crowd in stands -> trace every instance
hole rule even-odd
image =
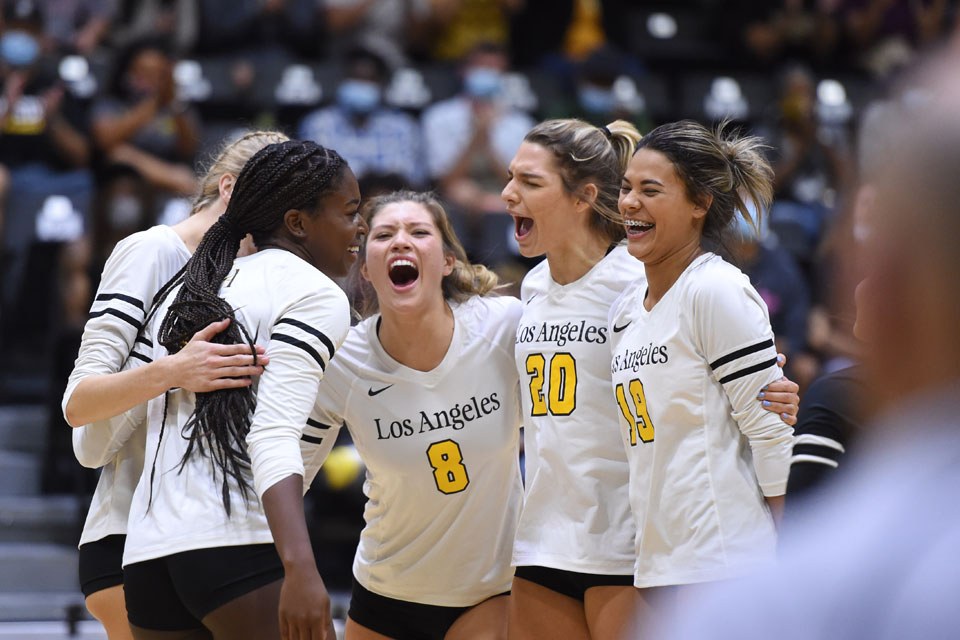
[[[832,299],[834,282],[828,271],[850,235],[862,114],[921,50],[932,48],[958,31],[960,12],[953,0],[689,0],[638,2],[624,0],[267,0],[4,0],[0,33],[0,262],[0,347],[7,356],[0,402],[59,400],[104,261],[116,241],[137,230],[182,219],[197,188],[197,171],[223,141],[251,129],[277,129],[336,149],[350,162],[365,197],[404,187],[435,190],[447,205],[470,257],[498,269],[507,281],[518,283],[530,265],[513,248],[513,225],[500,198],[509,162],[527,130],[542,118],[577,117],[599,124],[626,118],[642,130],[687,116],[709,123],[729,119],[765,138],[776,173],[776,196],[767,227],[742,229],[741,240],[724,249],[749,275],[768,305],[780,351],[788,355],[788,373],[804,388],[823,370],[851,358],[849,314]],[[48,490],[69,490],[56,471],[70,456],[68,435],[54,440]],[[51,432],[68,432],[55,410]]]

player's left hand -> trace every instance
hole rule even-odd
[[[780,380],[770,383],[762,388],[758,395],[758,399],[766,410],[778,413],[783,421],[792,426],[797,423],[797,415],[799,407],[799,385],[783,376]],[[778,364],[782,367],[786,361],[786,357],[782,354],[778,354]]]

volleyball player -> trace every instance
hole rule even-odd
[[[365,521],[353,567],[355,579],[346,630],[348,640],[469,640],[505,638],[508,593],[512,577],[510,556],[523,494],[518,460],[519,402],[513,349],[520,304],[515,298],[490,296],[498,279],[481,265],[470,265],[441,205],[429,194],[399,192],[365,201],[363,210],[370,229],[361,261],[362,276],[375,291],[370,311],[379,310],[354,327],[327,370],[304,440],[327,440],[329,431],[344,420],[367,470]]]
[[[775,521],[782,508],[793,442],[792,427],[756,402],[757,390],[782,379],[766,307],[744,273],[702,247],[704,239],[716,239],[737,214],[756,225],[760,214],[750,218],[748,199],[762,212],[771,201],[773,172],[759,151],[759,140],[727,133],[722,125],[715,133],[694,122],[684,121],[660,126],[642,138],[625,174],[618,204],[627,230],[628,252],[644,264],[647,281],[635,283],[612,305],[609,323],[613,345],[612,382],[630,469],[630,502],[637,525],[635,583],[639,589],[713,581],[734,576],[773,558],[776,538]],[[642,591],[645,600],[654,594]]]
[[[181,274],[162,289],[146,331],[157,353],[178,351],[196,329],[224,317],[232,321],[214,340],[229,344],[266,344],[270,363],[259,379],[255,396],[251,386],[196,394],[179,388],[148,403],[147,460],[132,501],[124,557],[124,585],[128,614],[135,638],[334,638],[328,595],[316,568],[302,509],[304,474],[300,442],[324,368],[349,328],[348,300],[329,276],[344,276],[355,259],[365,226],[358,214],[359,190],[351,170],[337,153],[309,142],[291,141],[268,146],[253,156],[240,173],[226,211],[209,230]],[[251,233],[258,253],[235,259],[242,238]]]
[[[264,146],[288,139],[282,133],[252,132],[225,146],[204,176],[189,218],[171,227],[161,225],[129,236],[117,245],[106,264],[62,403],[65,417],[72,426],[89,425],[73,432],[76,456],[87,467],[103,467],[80,540],[80,583],[89,611],[103,623],[110,640],[131,637],[123,599],[121,560],[130,499],[142,468],[145,431],[140,430],[120,448],[109,424],[92,424],[120,413],[176,386],[197,392],[251,383],[245,376],[259,374],[266,357],[255,366],[243,345],[214,345],[208,340],[226,325],[221,321],[201,330],[184,350],[146,365],[147,356],[133,349],[149,347],[145,338],[136,341],[144,316],[158,290],[184,266],[205,232],[226,209],[236,177],[247,160]],[[127,361],[142,365],[137,371],[119,373]]]
[[[620,180],[640,136],[632,125],[619,120],[602,129],[578,120],[548,120],[530,130],[510,166],[511,178],[501,194],[516,224],[515,235],[524,257],[547,257],[525,277],[522,287],[523,313],[516,335],[516,363],[521,382],[526,462],[526,493],[513,555],[516,572],[510,599],[510,634],[516,638],[611,638],[619,636],[632,616],[637,595],[633,586],[635,532],[628,494],[628,464],[618,429],[618,408],[609,401],[611,342],[617,335],[606,325],[610,305],[629,284],[644,282],[644,269],[621,244],[624,234],[617,207]],[[783,381],[766,390],[770,411],[796,413],[796,384]],[[681,390],[689,384],[684,378],[671,378],[668,383]]]

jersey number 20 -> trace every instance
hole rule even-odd
[[[445,494],[454,494],[462,491],[469,485],[469,479],[466,468],[462,463],[462,454],[458,443],[450,439],[432,443],[426,451],[438,490]]]
[[[577,383],[576,362],[571,353],[559,352],[550,357],[549,374],[546,369],[546,360],[541,353],[532,353],[526,357],[526,373],[531,376],[529,387],[531,395],[531,416],[543,416],[549,413],[556,416],[570,415],[576,407],[576,391]],[[547,387],[547,396],[543,395],[545,383]]]
[[[629,393],[636,408],[635,413],[631,408],[627,399],[623,383],[619,383],[616,387],[616,396],[621,412],[629,425],[629,437],[631,446],[636,446],[638,435],[641,441],[648,443],[654,441],[654,427],[649,415],[642,384],[639,379],[631,379],[628,384]]]

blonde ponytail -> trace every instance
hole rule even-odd
[[[237,178],[247,161],[260,150],[271,144],[286,142],[290,139],[282,133],[273,131],[255,131],[250,132],[231,142],[226,143],[210,165],[201,180],[200,189],[194,199],[191,210],[191,216],[216,201],[220,197],[219,188],[219,181],[223,175],[228,174]]]

